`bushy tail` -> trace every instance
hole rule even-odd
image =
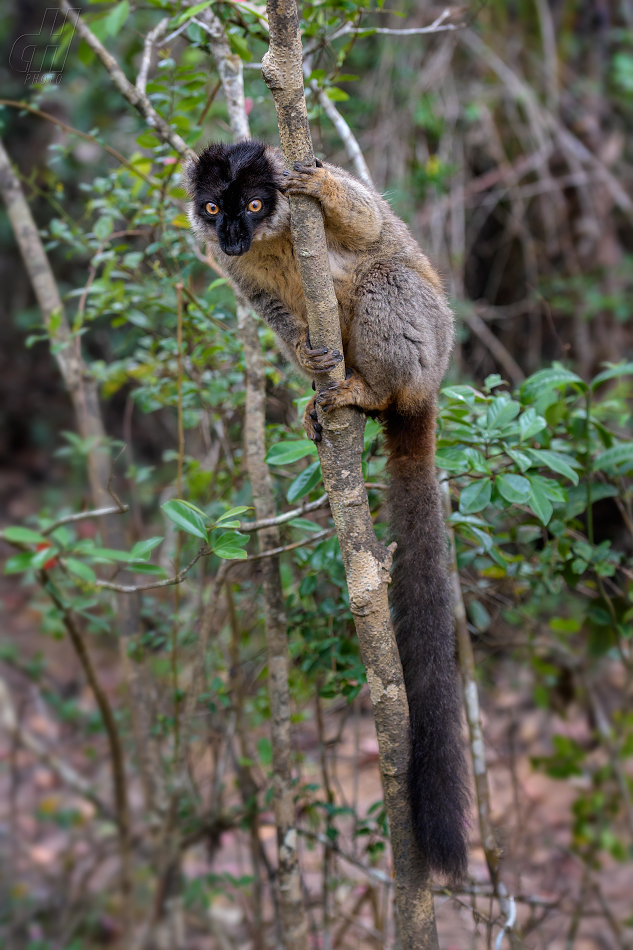
[[[397,545],[393,567],[390,600],[410,710],[412,749],[409,770],[409,786],[415,834],[431,867],[453,880],[459,879],[467,870],[467,810],[469,799],[461,740],[461,715],[456,666],[452,596],[447,569],[447,548],[439,488],[434,469],[435,407],[431,402],[425,410],[413,416],[404,416],[391,410],[386,419],[390,480],[389,498],[391,534]]]

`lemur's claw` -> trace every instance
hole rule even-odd
[[[322,441],[322,425],[318,422],[318,418],[316,410],[315,395],[308,403],[305,409],[303,419],[303,427],[308,437],[314,442],[318,442]]]

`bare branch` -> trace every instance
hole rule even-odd
[[[149,126],[157,131],[179,154],[195,158],[195,153],[187,145],[180,135],[174,131],[156,110],[151,103],[145,92],[139,91],[127,78],[115,58],[108,52],[100,41],[66,0],[59,0],[60,8],[75,26],[79,35],[95,53],[108,72],[113,83],[126,100],[141,114]]]
[[[317,81],[311,81],[310,87],[321,107],[332,123],[342,141],[349,159],[353,164],[355,172],[359,179],[369,186],[374,187],[372,178],[359,145],[348,124],[327,94],[325,90],[319,88]]]
[[[129,510],[129,506],[126,505],[122,507],[112,507],[77,513],[60,518],[39,532],[44,535],[49,535],[59,527],[66,524],[79,522],[93,518],[98,518],[110,515],[124,513]]]
[[[0,98],[0,104],[21,110],[27,111],[54,124],[68,133],[76,136],[97,145],[112,156],[132,173],[143,180],[154,188],[162,188],[161,182],[146,175],[127,160],[122,154],[112,147],[99,141],[96,137],[70,126],[51,114],[38,109],[28,104],[13,100]]]
[[[246,561],[255,561],[264,558],[274,557],[322,539],[333,534],[337,530],[333,527],[321,531],[296,542],[287,545],[265,550],[241,560],[239,563],[243,563]]]
[[[490,352],[508,375],[515,386],[525,381],[525,375],[519,366],[506,348],[474,310],[465,309],[461,314],[462,319]]]
[[[239,531],[253,532],[280,525],[292,520],[302,515],[327,506],[329,501],[326,493],[316,500],[305,504],[295,509],[270,518],[266,518],[252,522],[241,522]]]
[[[112,582],[100,580],[99,579],[94,582],[94,586],[101,588],[115,591],[121,593],[130,594],[153,589],[163,588],[180,584],[195,565],[201,557],[205,556],[210,553],[206,544],[204,544],[187,566],[181,570],[178,574],[173,577],[145,585],[134,586],[118,585]],[[127,569],[134,574],[134,564],[132,563],[127,565]]]
[[[169,18],[165,17],[160,21],[156,27],[147,34],[145,42],[142,60],[136,83],[136,88],[139,93],[143,95],[146,93],[146,88],[151,59],[152,51],[157,45],[169,25]]]

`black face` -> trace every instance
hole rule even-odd
[[[273,214],[277,204],[278,194],[271,165],[265,154],[265,147],[262,143],[251,141],[235,145],[213,144],[203,151],[189,175],[190,186],[197,213],[209,228],[215,230],[221,250],[228,255],[241,255],[249,250],[258,225]]]

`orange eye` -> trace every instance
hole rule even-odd
[[[256,198],[249,202],[248,207],[248,211],[255,213],[259,212],[262,208],[263,204],[261,200]]]
[[[206,202],[205,209],[208,214],[213,216],[217,215],[219,211],[219,207],[215,203],[211,202]]]

